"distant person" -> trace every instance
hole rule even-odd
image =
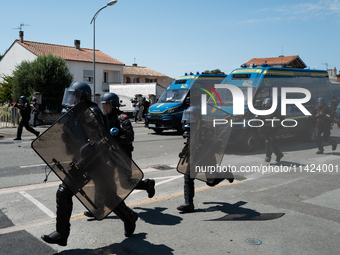
[[[138,121],[138,116],[140,108],[140,105],[138,100],[137,99],[136,97],[133,102],[134,112],[134,120],[136,124]]]
[[[332,145],[332,151],[336,150],[337,146],[337,143],[333,140],[330,139],[331,121],[332,123],[331,113],[331,109],[326,105],[325,100],[324,98],[320,97],[317,101],[317,105],[313,111],[311,117],[313,121],[312,124],[315,125],[315,138],[318,149],[319,150],[315,153],[318,154],[323,154],[324,150],[322,142],[322,140]],[[323,140],[321,137],[322,133],[323,135]]]
[[[14,105],[13,107],[18,107],[22,118],[19,124],[17,132],[17,137],[13,140],[21,140],[21,138],[23,127],[25,127],[27,131],[28,131],[34,134],[38,137],[40,133],[29,126],[30,115],[31,113],[31,109],[30,105],[27,100],[25,96],[21,96],[19,100],[19,105],[14,102],[13,101]]]
[[[32,110],[34,117],[33,122],[33,126],[36,127],[36,122],[39,121],[42,125],[43,121],[38,118],[39,112],[40,112],[39,110],[39,106],[37,102],[35,101],[37,101],[36,98],[33,98]]]
[[[144,119],[145,119],[149,109],[150,104],[149,101],[147,101],[145,97],[144,97],[142,101],[143,109],[143,113],[142,115]]]
[[[284,155],[283,154],[279,149],[276,142],[276,136],[280,128],[282,128],[281,123],[281,122],[284,118],[281,115],[278,110],[275,110],[272,114],[268,115],[258,116],[261,120],[262,119],[264,123],[262,127],[260,128],[259,133],[263,134],[265,138],[265,149],[266,151],[265,162],[270,162],[272,154],[274,153],[276,157],[275,161],[278,162],[281,160]],[[264,109],[269,110],[272,106],[272,98],[268,97],[263,101],[263,105]],[[266,121],[266,119],[276,119],[276,121]]]

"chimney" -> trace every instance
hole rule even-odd
[[[80,40],[74,40],[74,44],[76,49],[80,50]]]
[[[19,35],[20,41],[22,44],[23,42],[24,31],[19,31]]]

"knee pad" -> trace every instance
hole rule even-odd
[[[71,202],[72,204],[72,198],[73,194],[71,190],[70,189],[66,187],[61,184],[58,189],[57,192],[56,196],[57,204],[66,202],[69,203]]]

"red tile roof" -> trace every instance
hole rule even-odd
[[[27,41],[24,40],[22,44],[19,40],[14,41],[18,43],[34,54],[38,56],[51,54],[55,56],[61,57],[66,60],[71,61],[89,62],[93,62],[93,49],[89,49],[85,48],[76,49],[75,47],[58,45],[43,43]],[[119,65],[125,65],[121,62],[100,51],[101,50],[96,50],[95,57],[96,63],[112,64]]]
[[[128,75],[145,76],[154,76],[165,77],[167,76],[163,74],[153,70],[146,67],[140,66],[124,66],[124,75]]]
[[[245,64],[248,66],[250,66],[250,64],[254,63],[258,66],[260,66],[264,63],[265,63],[270,66],[278,65],[285,66],[292,66],[294,65],[300,68],[305,68],[306,66],[305,64],[298,55],[294,55],[292,56],[281,56],[277,57],[261,58],[253,58],[247,62]]]

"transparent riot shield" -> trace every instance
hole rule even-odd
[[[224,154],[230,135],[232,129],[231,124],[232,116],[226,112],[208,104],[206,107],[206,114],[202,115],[201,112],[195,116],[191,116],[192,119],[190,123],[190,135],[180,155],[181,155],[177,168],[178,172],[188,175],[192,178],[198,179],[213,184],[215,179],[228,179],[233,177],[232,174],[227,166],[221,166],[220,164],[223,158]],[[202,110],[199,106],[199,111]]]
[[[86,104],[81,102],[71,109],[32,143],[32,148],[66,185],[70,188],[83,205],[99,220],[104,218],[123,200],[130,194],[139,181],[143,178],[143,174],[137,165],[127,156],[107,130],[96,118],[94,114]]]

